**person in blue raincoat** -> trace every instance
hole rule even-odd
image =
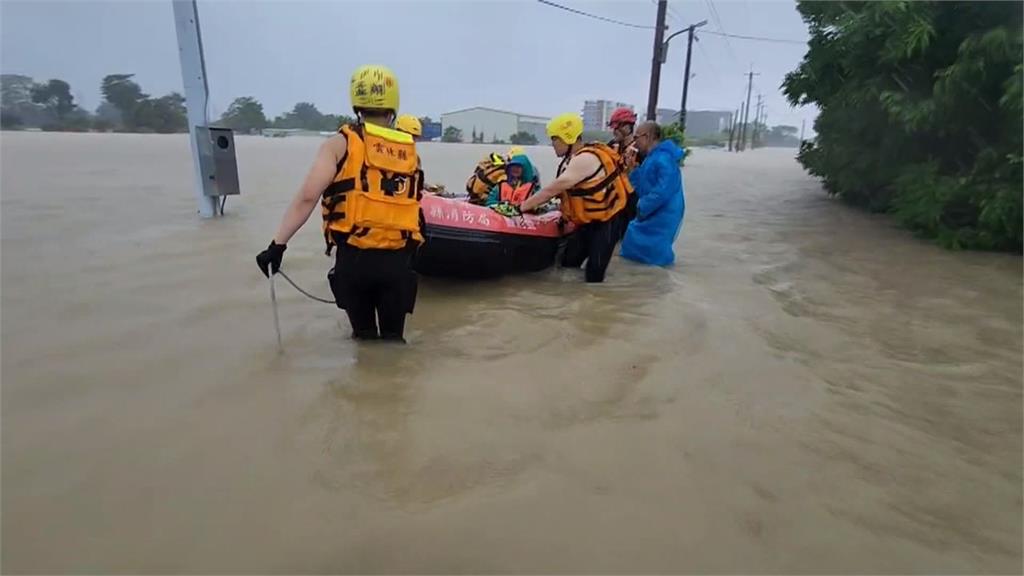
[[[639,152],[645,156],[643,163],[630,174],[630,180],[638,197],[637,215],[629,224],[621,246],[621,255],[625,258],[649,265],[664,266],[672,264],[675,259],[673,244],[681,227],[685,209],[683,183],[679,163],[686,152],[670,139],[662,140],[660,127],[655,122],[646,122],[637,129],[635,144]]]

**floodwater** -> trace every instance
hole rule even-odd
[[[202,222],[194,213],[187,141],[184,136],[3,134],[2,145],[2,570],[6,572],[377,572],[663,572],[1020,573],[1022,566],[1022,269],[1020,256],[948,252],[908,236],[888,219],[857,212],[827,198],[785,150],[764,150],[738,155],[698,149],[686,168],[688,211],[674,269],[649,269],[613,260],[606,285],[585,286],[580,271],[557,270],[481,283],[423,282],[407,345],[356,345],[340,310],[306,300],[283,282],[278,286],[285,354],[276,351],[267,283],[254,264],[312,158],[318,139],[238,139],[243,197],[228,199],[224,220]],[[326,259],[317,223],[312,221],[290,244],[283,267],[304,287],[326,297]],[[427,179],[458,188],[486,146],[423,145]],[[545,178],[555,171],[549,148],[530,149]]]

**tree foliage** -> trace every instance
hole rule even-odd
[[[135,112],[140,103],[148,99],[149,95],[143,93],[140,86],[132,80],[135,74],[112,74],[104,77],[101,83],[101,91],[106,101],[115,107],[120,113],[121,120],[126,128],[130,129],[135,126]]]
[[[234,100],[219,121],[220,125],[242,133],[248,133],[265,128],[269,125],[263,110],[262,104],[253,97],[239,97]]]
[[[454,126],[449,126],[444,129],[442,137],[442,142],[463,142],[463,135],[462,131],[458,128]]]
[[[509,140],[512,145],[537,145],[539,141],[534,134],[524,131],[520,131],[510,136]]]
[[[58,79],[52,79],[45,83],[37,84],[31,88],[31,96],[33,103],[41,105],[55,114],[58,121],[62,120],[77,108],[68,83]]]
[[[810,30],[809,50],[799,67],[787,76],[782,86],[791,104],[817,104],[822,112],[815,122],[816,142],[803,144],[799,159],[811,173],[822,177],[827,192],[877,211],[890,211],[906,226],[949,247],[1022,250],[1022,100],[1022,3],[1012,2],[819,2],[800,0],[797,6]]]
[[[277,117],[272,123],[273,128],[309,130],[314,131],[337,131],[341,125],[354,123],[356,119],[346,115],[322,114],[313,103],[305,102],[298,102],[291,111]]]
[[[177,93],[172,93],[156,99],[147,98],[137,104],[134,115],[135,126],[144,131],[150,131],[158,133],[171,133],[187,131],[187,113],[184,102],[184,97]]]

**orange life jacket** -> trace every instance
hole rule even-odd
[[[534,182],[525,182],[514,188],[508,181],[501,183],[499,189],[500,197],[500,201],[509,203],[517,206],[529,197],[533,191],[534,187]]]
[[[405,133],[371,124],[343,125],[339,131],[346,137],[347,151],[332,183],[325,190],[321,199],[324,235],[329,253],[334,243],[335,232],[345,238],[348,244],[365,249],[402,249],[412,242],[421,243],[419,200],[422,195],[422,173],[412,137]]]
[[[628,195],[632,193],[632,187],[624,172],[620,156],[605,143],[587,143],[571,157],[567,155],[558,168],[558,175],[562,174],[572,158],[584,153],[594,154],[600,160],[600,168],[561,194],[561,211],[565,217],[577,224],[608,221],[619,213],[626,205]]]
[[[473,173],[467,181],[466,190],[470,197],[470,202],[479,203],[485,202],[490,192],[494,187],[507,179],[504,161],[497,163],[495,159],[501,159],[500,155],[492,154],[478,163]]]

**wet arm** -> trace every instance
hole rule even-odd
[[[274,239],[276,244],[286,244],[308,219],[310,215],[315,208],[323,192],[334,179],[337,169],[337,164],[344,155],[347,145],[344,139],[335,136],[322,144],[315,160],[301,187],[295,195],[285,213]]]

